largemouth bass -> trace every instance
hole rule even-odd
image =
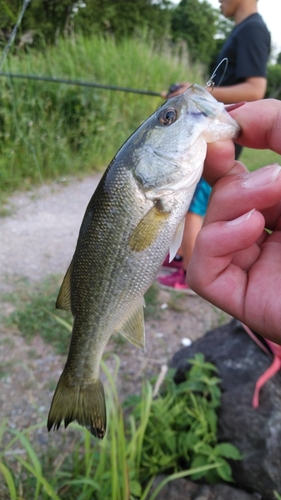
[[[208,142],[236,137],[239,127],[226,111],[223,104],[219,103],[203,88],[193,84],[184,94],[171,98],[146,120],[124,144],[106,170],[87,207],[80,230],[77,245],[71,262],[60,289],[56,306],[72,312],[74,319],[71,341],[67,360],[53,397],[48,419],[48,429],[58,429],[63,420],[66,427],[71,421],[76,420],[98,438],[103,438],[106,430],[106,412],[104,392],[99,376],[100,361],[108,340],[114,332],[119,332],[135,345],[143,349],[145,341],[143,310],[143,295],[152,283],[168,252],[171,260],[180,246],[183,229],[183,222],[197,183],[201,176]]]

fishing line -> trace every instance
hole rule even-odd
[[[132,89],[132,88],[114,86],[77,80],[73,80],[57,78],[43,76],[6,73],[1,71],[6,58],[16,36],[16,34],[28,5],[31,0],[23,0],[23,6],[17,21],[14,27],[9,40],[5,47],[0,64],[0,76],[11,78],[19,78],[33,80],[45,81],[53,83],[62,83],[64,84],[81,86],[98,88],[103,89],[133,93],[154,96],[162,97],[160,93],[147,90]]]
[[[15,126],[17,131],[18,137],[22,139],[27,146],[31,150],[37,170],[40,181],[43,185],[43,179],[39,163],[34,146],[30,142],[24,135],[20,128],[19,123],[17,117],[16,98],[12,100],[12,109],[14,120]],[[23,0],[22,10],[21,11],[7,43],[4,49],[2,57],[0,64],[0,72],[15,39],[17,32],[29,3],[32,0]],[[12,83],[9,78],[9,84],[12,90]]]
[[[76,80],[63,79],[54,77],[41,76],[33,75],[27,75],[23,74],[11,73],[0,72],[0,77],[2,76],[12,78],[20,78],[24,79],[44,81],[52,83],[59,83],[64,84],[81,86],[88,87],[92,87],[102,89],[132,93],[154,96],[162,97],[160,93],[152,91],[146,90],[136,89],[124,87],[102,84],[91,82]]]
[[[23,6],[16,23],[13,29],[7,44],[6,45],[3,52],[2,58],[0,64],[0,72],[10,49],[13,43],[16,36],[17,31],[21,23],[23,17],[28,5],[29,4],[31,0],[23,0]]]
[[[225,75],[228,65],[228,58],[224,58],[224,59],[220,61],[220,62],[215,69],[210,78],[207,82],[205,87],[210,87],[213,89],[215,85],[215,84],[213,81],[213,79],[216,75],[216,73],[219,67],[224,63],[225,63],[225,67],[223,73],[217,86],[221,86],[220,85]]]

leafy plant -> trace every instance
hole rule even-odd
[[[155,490],[150,499],[152,500],[167,481],[187,476],[195,480],[203,478],[211,482],[220,480],[231,481],[231,469],[227,460],[241,458],[237,449],[230,444],[217,442],[217,415],[221,394],[216,369],[211,363],[205,363],[203,355],[197,355],[193,360],[185,382],[176,386],[171,369],[163,385],[162,392],[154,400],[151,382],[144,383],[141,395],[131,396],[121,407],[114,382],[120,362],[116,356],[116,370],[113,375],[102,362],[102,367],[107,379],[106,393],[109,427],[105,439],[101,442],[96,442],[89,432],[76,425],[71,426],[75,431],[75,438],[71,444],[71,452],[64,453],[58,468],[55,454],[40,456],[32,444],[32,429],[21,432],[1,426],[0,437],[5,435],[5,445],[0,456],[0,472],[4,477],[12,499],[17,498],[19,490],[34,494],[34,500],[48,498],[92,500],[147,499],[155,477],[161,474],[166,474],[165,478]],[[52,342],[63,335],[68,342],[71,325],[68,319],[53,313],[58,280],[54,277],[44,282],[39,291],[29,292],[25,282],[22,293],[18,290],[18,300],[22,306],[12,314],[12,319],[25,334],[32,335],[40,333],[47,342]],[[157,294],[152,288],[147,293],[146,300],[154,309],[157,302]],[[13,451],[15,443],[23,450],[24,456]],[[67,342],[61,344],[61,351],[65,350]],[[7,434],[12,436],[8,441]]]
[[[170,445],[175,439],[168,439],[169,443],[166,447],[166,460],[162,452],[162,436],[156,432],[154,438],[159,443],[152,444],[149,438],[159,409],[158,403],[163,397],[153,400],[151,383],[144,384],[142,394],[138,397],[137,409],[127,417],[128,405],[124,411],[118,399],[115,383],[120,361],[116,358],[116,369],[112,374],[102,362],[102,368],[107,378],[106,393],[109,425],[105,439],[97,442],[88,431],[75,424],[71,424],[71,432],[74,437],[67,450],[59,449],[60,461],[57,460],[57,453],[52,455],[45,452],[41,456],[31,443],[32,435],[40,426],[35,426],[24,431],[19,431],[7,428],[7,421],[3,421],[0,426],[0,474],[4,478],[6,490],[12,500],[25,500],[31,498],[35,500],[136,500],[154,500],[163,486],[168,482],[181,477],[203,475],[208,471],[223,467],[220,460],[224,453],[217,452],[217,459],[190,469],[182,470],[176,465],[174,447]],[[167,463],[170,470],[164,479],[152,493],[151,488],[156,475],[167,471]],[[173,399],[175,394],[168,393],[164,398]],[[172,453],[174,460],[172,465],[168,462]],[[169,377],[168,387],[173,387]],[[156,453],[149,458],[150,452]],[[155,466],[158,457],[159,464]]]
[[[183,468],[196,468],[215,464],[215,468],[191,474],[191,478],[197,480],[204,477],[210,482],[216,482],[221,479],[232,482],[231,469],[226,459],[242,459],[239,451],[231,444],[217,442],[217,410],[219,406],[221,393],[219,386],[219,379],[215,375],[216,369],[214,365],[204,362],[204,355],[198,354],[194,359],[190,360],[191,368],[187,375],[186,381],[178,385],[174,383],[172,370],[166,380],[162,395],[158,396],[151,404],[151,411],[144,438],[141,463],[142,463],[142,475],[150,476],[159,474],[165,471],[177,471]],[[137,397],[132,397],[130,401],[136,405],[132,410],[138,426],[142,418],[141,407]]]

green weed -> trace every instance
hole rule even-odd
[[[71,314],[63,311],[55,311],[55,304],[59,287],[59,280],[55,277],[51,277],[41,283],[35,290],[30,288],[27,283],[18,285],[16,292],[12,295],[6,296],[6,300],[9,300],[15,303],[16,310],[10,314],[9,318],[3,319],[8,326],[16,325],[19,330],[25,338],[30,339],[37,335],[41,336],[45,342],[51,344],[57,353],[62,354],[67,353],[70,337],[69,333],[65,327],[64,321],[71,322]],[[52,313],[56,312],[55,317]]]
[[[281,156],[273,151],[267,150],[256,150],[248,148],[244,148],[240,157],[239,160],[245,164],[250,171],[252,171],[264,166],[276,163],[280,164],[281,160]]]
[[[40,456],[31,442],[32,433],[43,426],[35,426],[24,431],[9,429],[7,421],[0,423],[0,473],[3,477],[6,490],[12,500],[65,500],[154,500],[163,486],[168,482],[181,477],[189,476],[193,479],[206,478],[211,481],[222,479],[231,482],[231,471],[227,459],[241,459],[240,454],[236,448],[226,443],[217,444],[216,433],[216,413],[220,400],[220,392],[214,366],[204,362],[203,356],[198,355],[191,363],[192,367],[187,376],[186,382],[178,386],[174,384],[171,371],[165,383],[163,393],[154,400],[152,386],[149,382],[144,383],[141,395],[133,397],[122,407],[119,401],[114,380],[118,374],[119,362],[117,356],[115,373],[111,373],[102,361],[102,369],[107,377],[106,394],[109,427],[103,441],[96,441],[88,431],[75,424],[71,424],[71,434],[75,434],[66,450],[62,447],[58,450],[51,449]],[[152,493],[151,490],[155,477],[163,473],[167,475]]]
[[[215,374],[216,368],[211,363],[205,363],[203,355],[197,354],[194,359],[190,360],[191,368],[187,375],[186,381],[178,385],[174,383],[172,370],[166,379],[162,394],[152,401],[150,409],[150,414],[143,439],[142,455],[140,461],[142,465],[142,475],[148,478],[169,471],[177,472],[182,468],[188,468],[192,469],[204,466],[214,465],[213,469],[190,474],[192,479],[197,480],[204,477],[210,482],[217,482],[221,479],[227,481],[232,481],[231,469],[226,459],[231,458],[236,460],[241,458],[237,449],[230,444],[225,443],[217,444],[217,410],[220,404],[221,393],[219,387],[219,380]],[[138,428],[143,418],[141,401],[140,397],[132,396],[127,403],[132,403],[131,411],[136,420],[136,428]],[[144,391],[148,391],[147,386]],[[144,394],[142,398],[146,399]]]
[[[28,284],[25,281],[24,286],[18,286],[17,292],[12,295],[5,296],[6,300],[11,301],[15,304],[16,310],[10,314],[9,318],[4,320],[8,326],[16,325],[25,338],[30,339],[37,335],[41,336],[45,342],[52,345],[57,353],[62,354],[67,354],[70,338],[68,326],[72,320],[71,314],[63,311],[55,310],[55,304],[58,292],[59,282],[56,277],[51,277],[41,283],[36,289],[29,290]],[[158,295],[159,291],[157,285],[152,285],[146,293],[145,298],[146,305],[144,312],[146,318],[155,316],[156,312],[160,314],[158,307]],[[125,341],[123,337],[119,335],[115,335],[113,339],[117,345],[123,345]]]
[[[0,114],[0,191],[9,192],[16,188],[20,188],[66,175],[77,175],[95,170],[103,170],[129,135],[162,103],[162,98],[85,87],[28,80],[1,78],[0,86],[1,109]],[[107,84],[138,89],[146,89],[160,92],[168,88],[175,81],[187,80],[201,83],[201,69],[189,64],[188,55],[178,48],[171,48],[168,43],[161,44],[160,48],[146,36],[140,36],[117,43],[111,38],[106,39],[96,36],[85,38],[78,35],[71,39],[60,39],[55,47],[46,47],[45,51],[31,51],[20,56],[10,54],[3,71],[14,73],[52,76]]]
[[[2,362],[0,366],[0,380],[3,379],[7,379],[5,378],[9,377],[9,373],[11,369],[12,364],[11,361],[5,361],[7,362]]]
[[[159,305],[158,297],[159,295],[159,289],[158,287],[155,283],[151,285],[151,286],[147,291],[144,296],[145,305],[144,312],[145,319],[151,318],[155,317],[156,313],[158,316],[160,312]]]

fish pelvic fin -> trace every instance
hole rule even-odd
[[[106,411],[104,389],[100,379],[95,379],[79,384],[72,380],[65,369],[60,378],[52,400],[51,406],[48,417],[47,426],[49,432],[51,429],[58,430],[63,420],[65,428],[73,421],[77,421],[80,425],[85,427],[96,437],[100,439],[104,437],[106,429]]]
[[[56,304],[56,308],[68,311],[71,311],[71,281],[72,267],[73,267],[72,263],[71,263],[66,273],[61,286],[57,299]]]
[[[145,339],[144,316],[143,310],[144,304],[144,299],[142,299],[141,303],[136,306],[123,323],[117,330],[123,336],[134,345],[144,351],[145,347]]]
[[[177,253],[177,252],[181,245],[183,237],[185,221],[185,218],[183,218],[178,227],[176,231],[170,244],[169,255],[169,262],[171,262],[174,258]]]

